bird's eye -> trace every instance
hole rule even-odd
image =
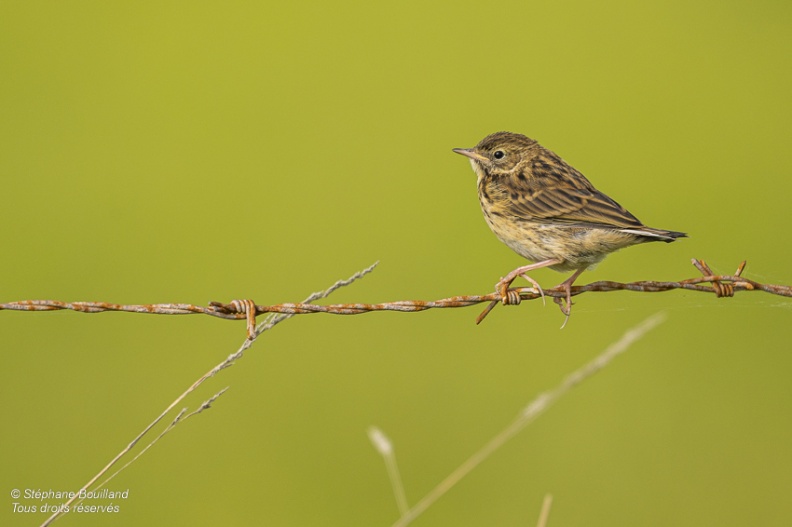
[[[505,153],[501,150],[498,150],[493,153],[493,157],[496,159],[502,159],[504,156],[505,158]]]

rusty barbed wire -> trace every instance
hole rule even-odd
[[[207,306],[188,304],[160,304],[126,305],[101,302],[65,302],[49,300],[27,300],[0,304],[0,310],[39,311],[70,310],[85,313],[94,313],[112,311],[170,315],[203,314],[225,319],[247,319],[248,337],[252,338],[255,331],[255,316],[273,313],[293,315],[315,313],[327,313],[339,315],[351,315],[377,311],[419,312],[430,309],[466,307],[486,302],[490,303],[475,321],[478,325],[498,303],[503,303],[504,299],[498,292],[484,295],[460,295],[432,301],[417,300],[399,301],[373,304],[365,303],[353,303],[322,305],[307,303],[285,303],[267,306],[255,304],[252,300],[235,300],[229,303],[212,302]],[[747,262],[742,262],[733,275],[715,275],[703,260],[693,259],[692,263],[701,272],[703,276],[675,282],[643,281],[624,283],[609,281],[599,281],[571,287],[571,295],[575,296],[588,292],[632,291],[637,292],[663,292],[677,289],[713,293],[718,297],[732,297],[738,291],[759,291],[792,298],[792,286],[764,284],[742,277]],[[532,287],[522,287],[512,288],[508,290],[509,301],[519,304],[523,300],[551,297],[558,305],[567,296],[564,288],[557,286],[541,292]]]

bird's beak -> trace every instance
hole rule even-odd
[[[459,154],[467,157],[471,159],[482,163],[487,161],[487,158],[478,153],[473,149],[469,149],[457,148],[452,151]]]

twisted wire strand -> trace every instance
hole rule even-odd
[[[99,302],[65,302],[50,300],[26,300],[0,304],[0,310],[37,311],[70,310],[83,313],[94,313],[112,311],[169,315],[203,314],[225,319],[247,319],[249,335],[255,323],[255,316],[268,313],[292,314],[327,313],[341,315],[351,315],[377,311],[419,312],[430,309],[466,307],[486,302],[491,303],[479,317],[478,323],[503,299],[499,293],[495,292],[484,295],[461,295],[432,301],[412,300],[371,304],[367,303],[354,303],[319,305],[308,303],[285,303],[274,305],[258,305],[249,300],[235,300],[229,303],[212,302],[207,306],[179,303],[128,305]],[[734,275],[715,275],[704,261],[694,259],[693,263],[704,276],[674,282],[666,281],[639,281],[627,283],[608,281],[599,281],[571,287],[571,295],[575,296],[588,292],[632,291],[637,292],[663,292],[677,289],[713,293],[718,297],[732,297],[736,291],[759,291],[792,298],[792,287],[784,285],[764,284],[742,277],[746,262],[742,262]],[[534,287],[519,287],[508,290],[509,297],[521,300],[534,300],[542,296]],[[556,299],[565,298],[566,292],[563,287],[558,286],[544,290],[544,295]]]

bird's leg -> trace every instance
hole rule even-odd
[[[519,295],[515,298],[509,295],[509,286],[517,277],[522,276],[530,282],[544,298],[544,294],[542,289],[537,282],[532,279],[525,274],[529,271],[545,267],[561,264],[563,260],[557,259],[550,259],[519,267],[511,272],[497,283],[495,287],[497,292],[500,294],[503,305],[511,305],[519,303]]]
[[[571,299],[571,287],[574,282],[585,270],[585,267],[577,270],[566,280],[559,285],[566,291],[566,306],[563,305],[563,300],[559,298],[554,298],[554,301],[559,304],[560,309],[566,316],[565,320],[561,327],[563,329],[570,318],[572,302]]]

